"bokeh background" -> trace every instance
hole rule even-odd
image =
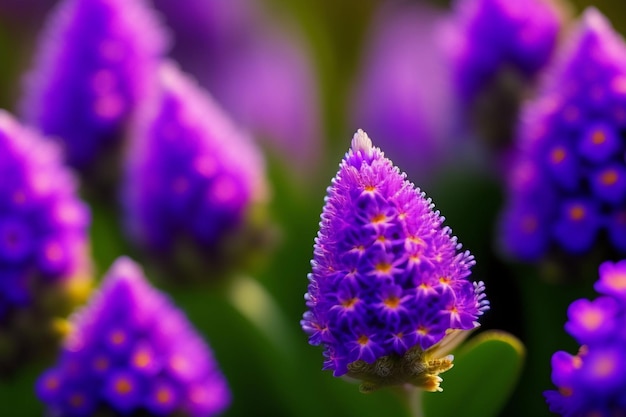
[[[207,46],[193,30],[207,25],[238,31],[236,21],[199,22],[184,34],[187,0],[154,0],[165,24],[177,35],[170,55],[214,94],[234,119],[251,130],[266,155],[271,196],[269,211],[273,230],[266,249],[246,271],[239,271],[222,287],[190,288],[155,279],[154,284],[168,292],[210,344],[232,389],[234,401],[224,416],[406,416],[403,403],[393,390],[383,390],[367,395],[360,394],[356,385],[321,371],[321,349],[310,346],[300,327],[312,251],[325,191],[357,127],[366,129],[376,145],[384,146],[380,136],[401,124],[414,135],[399,139],[401,144],[387,153],[434,202],[461,243],[477,257],[472,278],[485,281],[492,308],[481,320],[482,329],[502,329],[520,338],[528,352],[521,377],[500,416],[549,416],[542,392],[550,388],[550,357],[555,350],[577,351],[576,343],[563,331],[567,307],[575,298],[592,297],[597,265],[591,265],[581,275],[588,278],[564,282],[550,265],[524,265],[502,258],[495,237],[496,222],[503,203],[503,186],[497,168],[491,167],[479,133],[463,131],[459,121],[463,106],[453,93],[441,44],[437,40],[439,25],[452,10],[448,1],[334,0],[251,0],[252,6],[264,19],[263,23],[249,28],[260,45],[214,40]],[[16,113],[22,92],[22,76],[31,64],[38,35],[55,0],[0,0],[0,108]],[[163,275],[125,236],[117,202],[111,194],[100,194],[83,186],[82,193],[92,209],[91,246],[98,280],[118,255],[127,254],[142,263],[150,278]],[[25,417],[44,416],[43,406],[35,398],[33,385],[37,375],[51,363],[49,358],[33,362],[13,378],[0,383],[0,416]],[[562,0],[576,17],[586,6],[594,5],[609,18],[616,30],[626,35],[626,3],[620,0]],[[398,30],[393,46],[406,52],[393,53],[390,47],[377,47],[389,55],[370,56],[382,34],[384,13],[400,4],[413,10],[389,26]],[[378,63],[407,60],[397,74],[376,77]],[[389,100],[390,127],[385,125],[384,105],[369,110],[366,103]],[[388,86],[407,94],[385,95]],[[410,103],[399,110],[391,108],[394,102]],[[246,56],[243,64],[229,55]],[[268,90],[256,95],[239,91]],[[401,113],[414,105],[415,113]],[[393,85],[400,77],[404,80],[400,87]],[[270,96],[280,103],[267,104]],[[360,87],[369,83],[373,92]]]

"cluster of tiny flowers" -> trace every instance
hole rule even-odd
[[[149,89],[151,76],[165,49],[166,39],[150,9],[143,0],[64,0],[58,4],[40,38],[40,43],[32,72],[27,75],[22,109],[26,120],[47,135],[56,136],[65,146],[68,163],[80,169],[88,169],[106,151],[114,150],[119,143],[131,116]]]
[[[612,29],[608,21],[596,9],[588,9],[584,14],[576,35],[553,70],[548,76],[538,97],[527,105],[517,139],[521,149],[510,176],[509,199],[502,218],[501,236],[506,252],[521,260],[530,261],[539,259],[554,247],[566,253],[579,254],[589,250],[605,231],[611,245],[620,252],[626,252],[626,166],[624,162],[626,117],[626,44]]]
[[[185,316],[175,308],[167,297],[150,286],[145,279],[139,266],[127,258],[120,258],[113,265],[105,277],[100,291],[93,296],[88,305],[72,317],[73,328],[56,365],[41,376],[36,385],[37,396],[46,404],[50,415],[68,417],[93,416],[100,412],[112,412],[116,415],[130,415],[134,413],[149,416],[170,416],[207,417],[222,411],[230,402],[230,391],[209,348],[188,322]]]
[[[448,38],[456,86],[463,100],[472,100],[484,88],[489,86],[503,69],[511,69],[526,78],[532,78],[549,60],[555,45],[560,26],[560,18],[554,5],[548,0],[529,0],[521,1],[499,0],[457,0],[454,7],[455,14]]]
[[[267,21],[248,37],[244,44],[233,47],[238,53],[223,57],[217,56],[211,61],[222,59],[222,65],[218,72],[206,78],[205,85],[236,121],[252,131],[261,140],[266,139],[265,144],[285,160],[292,172],[296,173],[312,169],[319,163],[320,141],[319,99],[314,70],[315,66],[308,46],[300,33],[293,28],[282,28],[279,22]]]
[[[123,196],[126,219],[132,238],[145,249],[166,254],[172,251],[177,243],[187,241],[205,251],[221,243],[224,237],[241,226],[251,205],[265,200],[266,188],[263,159],[251,140],[236,128],[209,95],[171,63],[162,64],[159,74],[161,93],[151,109],[144,114],[137,128],[127,162]]]
[[[615,263],[605,262],[599,267],[600,278],[593,287],[601,296],[592,301],[582,299],[574,301],[568,309],[568,321],[565,325],[566,331],[582,345],[576,356],[563,351],[556,352],[552,357],[552,380],[559,390],[544,392],[551,411],[566,417],[601,416],[621,416],[626,414],[626,335],[623,324],[626,319],[626,260]]]
[[[315,66],[309,46],[297,27],[283,21],[265,10],[265,3],[253,0],[185,0],[185,8],[170,0],[155,0],[155,6],[163,13],[166,22],[173,32],[174,42],[171,55],[185,71],[193,75],[213,96],[236,121],[250,131],[288,165],[292,174],[312,172],[319,165],[320,143],[320,125],[318,88],[315,71]]]
[[[22,344],[24,335],[18,335],[20,322],[23,328],[25,320],[30,333],[39,326],[45,327],[51,317],[45,317],[52,293],[71,291],[81,286],[87,287],[90,270],[88,251],[88,228],[90,221],[88,209],[77,196],[77,183],[74,177],[62,163],[61,151],[58,147],[19,124],[13,117],[4,111],[0,111],[0,335]],[[16,359],[9,354],[9,358],[4,357],[5,352],[0,353],[0,371]],[[24,350],[24,346],[17,346],[14,353],[20,355]],[[58,311],[53,314],[68,314]]]
[[[370,140],[363,131],[358,131],[328,191],[315,244],[306,302],[308,309],[301,322],[312,346],[322,344],[325,348],[325,369],[332,369],[336,377],[381,360],[389,364],[389,358],[401,358],[404,354],[422,358],[421,352],[437,346],[452,329],[470,330],[478,326],[477,319],[488,307],[483,284],[470,282],[467,278],[474,260],[468,251],[460,252],[460,245],[449,228],[442,226],[443,219],[423,193],[413,186]],[[397,375],[387,375],[396,383],[416,383],[412,380],[398,381]],[[394,370],[382,365],[383,373]],[[438,389],[438,384],[427,389]]]

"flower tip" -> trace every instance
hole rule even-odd
[[[351,147],[352,151],[356,153],[356,152],[361,151],[365,154],[369,154],[373,148],[373,144],[371,140],[368,136],[362,129],[358,129],[354,135],[351,143]]]
[[[161,63],[158,69],[158,75],[161,82],[166,86],[170,88],[174,89],[180,84],[179,80],[181,79],[180,75],[181,71],[180,67],[177,62],[172,60],[166,59],[161,62]]]
[[[127,256],[120,256],[115,260],[110,269],[108,275],[112,277],[117,277],[117,279],[122,279],[126,280],[131,279],[142,276],[143,272],[141,268],[137,263]]]
[[[7,127],[11,123],[11,119],[9,114],[6,110],[2,109],[0,109],[0,128],[2,128],[2,130],[7,130],[6,125]]]
[[[582,23],[583,27],[584,27],[596,30],[603,30],[610,24],[606,18],[597,8],[593,6],[589,6],[583,11],[581,19]]]

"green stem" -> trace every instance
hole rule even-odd
[[[290,335],[290,330],[283,313],[270,293],[257,281],[247,276],[238,276],[233,279],[227,291],[227,297],[233,307],[256,327],[278,351],[292,359],[292,353],[294,350],[294,342]]]
[[[404,388],[410,414],[411,417],[424,417],[422,396],[423,394],[422,390],[415,387],[407,384]]]

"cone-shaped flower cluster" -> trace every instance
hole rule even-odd
[[[249,130],[289,166],[291,174],[307,173],[319,166],[320,142],[320,119],[318,89],[314,64],[309,46],[296,25],[290,25],[265,10],[265,3],[253,0],[185,0],[185,8],[170,0],[155,0],[155,6],[162,12],[175,40],[171,55],[180,65],[182,69],[196,77],[199,82],[236,121]]]
[[[230,391],[209,348],[167,297],[150,286],[139,266],[127,258],[118,258],[105,277],[100,291],[94,295],[87,306],[72,317],[73,331],[69,336],[56,366],[46,371],[37,382],[37,395],[47,406],[51,414],[67,417],[91,416],[109,412],[117,415],[173,416],[208,417],[222,411],[230,403]]]
[[[620,252],[626,252],[626,165],[624,161],[626,116],[626,44],[612,29],[608,21],[595,9],[588,9],[583,16],[575,36],[545,83],[537,99],[528,103],[517,139],[521,149],[510,177],[508,203],[503,215],[501,233],[504,248],[510,254],[522,260],[530,261],[539,259],[554,247],[566,253],[579,254],[587,251],[599,240],[600,232],[605,232],[611,245]]]
[[[60,2],[43,31],[34,66],[27,78],[22,110],[27,121],[45,133],[59,138],[65,144],[67,159],[70,164],[80,169],[92,170],[94,161],[102,163],[102,153],[114,153],[120,142],[130,118],[150,87],[150,83],[157,64],[164,52],[166,41],[153,13],[144,0],[65,0]],[[111,171],[111,164],[101,168]]]
[[[219,72],[206,81],[208,88],[238,122],[247,127],[260,138],[267,139],[267,145],[283,157],[294,173],[313,169],[318,161],[320,144],[318,88],[312,68],[316,67],[310,56],[308,46],[297,31],[282,29],[278,23],[269,22],[266,28],[259,28],[243,45],[239,46],[236,55],[225,58]]]
[[[0,346],[0,375],[12,368],[28,356],[33,348],[41,349],[46,333],[50,332],[51,320],[57,315],[66,315],[73,307],[72,303],[81,302],[89,285],[90,263],[88,252],[88,228],[90,221],[88,209],[77,196],[77,184],[73,175],[62,163],[60,149],[53,143],[46,141],[35,133],[23,127],[8,113],[0,110]]]
[[[186,253],[192,250],[199,251],[200,258],[207,259],[240,232],[246,232],[247,221],[254,206],[265,201],[267,192],[262,155],[251,140],[236,128],[210,96],[171,63],[164,63],[159,72],[161,93],[151,109],[144,114],[137,128],[127,162],[123,198],[126,220],[131,237],[142,247],[162,257],[175,256],[184,244]]]
[[[442,226],[443,218],[421,191],[412,185],[360,129],[354,136],[351,146],[329,188],[315,245],[306,303],[309,309],[304,315],[301,326],[310,336],[310,344],[325,346],[325,369],[333,369],[336,376],[347,374],[365,380],[362,389],[369,390],[384,385],[410,383],[428,390],[438,390],[440,379],[437,374],[451,367],[451,357],[431,359],[431,355],[449,334],[456,335],[455,329],[470,330],[478,326],[477,319],[488,307],[482,283],[472,283],[467,278],[474,260],[468,251],[460,252],[460,246],[448,227]]]
[[[568,309],[568,320],[564,329],[582,345],[576,356],[563,351],[556,352],[552,357],[552,381],[558,387],[558,391],[546,391],[545,395],[551,411],[566,417],[599,416],[618,416],[626,414],[626,334],[623,329],[626,318],[626,261],[620,261],[616,263],[606,262],[599,267],[600,278],[594,287],[601,296],[592,301],[582,299],[574,301]]]
[[[554,48],[560,25],[560,18],[554,5],[548,0],[527,0],[521,1],[499,0],[457,0],[455,6],[455,18],[448,38],[456,84],[459,92],[464,100],[472,100],[479,91],[493,82],[501,70],[510,69],[527,78],[533,77],[548,61]]]

